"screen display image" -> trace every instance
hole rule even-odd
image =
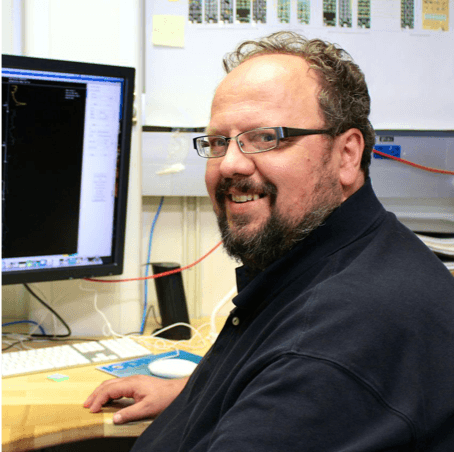
[[[12,284],[121,274],[123,270],[124,242],[132,120],[132,111],[135,70],[131,68],[3,55],[2,60],[2,284]]]

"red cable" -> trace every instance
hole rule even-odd
[[[427,171],[437,173],[450,175],[454,175],[454,171],[442,170],[440,169],[432,168],[421,165],[402,159],[385,153],[377,150],[373,148],[373,152],[381,156],[392,159],[411,166]]]
[[[154,275],[143,277],[125,279],[107,280],[88,278],[84,278],[84,280],[94,282],[111,283],[124,282],[135,281],[139,281],[149,279],[153,279],[162,277],[177,273],[190,268],[196,265],[206,258],[209,255],[217,249],[222,243],[222,241],[215,245],[212,249],[196,261],[184,267],[177,269],[172,270]]]

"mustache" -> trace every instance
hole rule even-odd
[[[223,178],[218,184],[215,191],[215,198],[218,204],[219,205],[223,205],[224,199],[229,190],[233,188],[238,191],[244,193],[252,192],[270,196],[271,201],[271,205],[274,205],[277,194],[277,187],[269,181],[262,183],[257,183],[248,179],[241,179]]]

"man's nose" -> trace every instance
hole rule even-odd
[[[255,164],[252,157],[242,152],[236,139],[234,137],[228,141],[228,145],[226,153],[222,160],[220,167],[221,174],[226,178],[235,176],[236,175],[243,175],[250,176],[255,170]]]

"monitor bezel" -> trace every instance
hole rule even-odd
[[[105,263],[101,265],[48,268],[41,268],[24,271],[2,271],[2,285],[21,284],[38,282],[67,280],[119,275],[123,273],[124,265],[125,243],[130,162],[133,119],[134,86],[135,78],[135,68],[131,67],[109,65],[94,63],[31,57],[6,54],[2,54],[2,67],[16,69],[34,70],[111,77],[118,77],[124,79],[124,89],[122,107],[122,129],[120,145],[120,153],[118,173],[118,201],[114,220],[116,233],[114,240],[114,250],[111,263]]]

